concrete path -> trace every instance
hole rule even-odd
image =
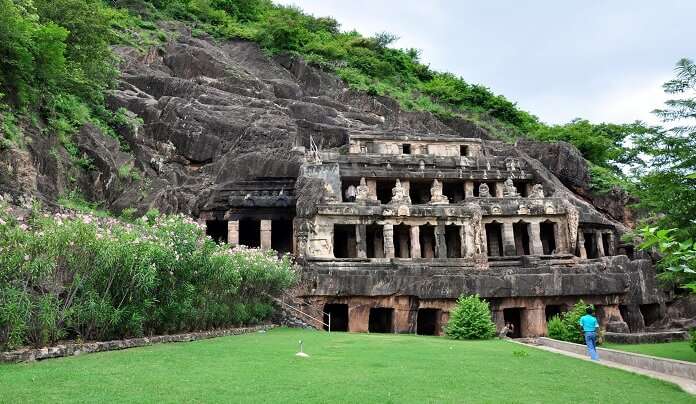
[[[587,356],[550,347],[531,343],[526,343],[521,341],[509,340],[510,342],[525,346],[539,349],[591,362],[600,365],[619,369],[633,373],[647,376],[652,378],[661,380],[678,385],[683,390],[691,394],[696,395],[696,380],[689,379],[670,375],[636,367],[626,365],[606,360],[602,360],[600,356],[600,361],[593,361]]]

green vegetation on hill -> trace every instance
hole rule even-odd
[[[352,402],[368,403],[441,402],[516,402],[571,403],[580,402],[623,403],[627,402],[676,403],[693,402],[693,397],[671,384],[627,372],[500,340],[480,341],[455,341],[447,339],[409,335],[326,333],[308,330],[278,329],[270,332],[185,343],[168,344],[16,365],[0,365],[0,378],[2,382],[2,402],[172,402],[191,401],[214,402]],[[295,357],[301,339],[310,358]]]

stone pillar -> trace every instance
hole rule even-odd
[[[569,251],[568,230],[565,219],[560,222],[554,223],[554,233],[556,240],[556,253],[573,253]]]
[[[472,181],[465,181],[464,184],[464,191],[465,199],[474,197],[474,182]]]
[[[394,226],[391,224],[385,224],[383,228],[384,248],[384,258],[394,258],[395,254],[394,241]]]
[[[349,306],[349,310],[348,317],[349,315],[348,327],[350,332],[368,332],[369,328],[369,314],[370,308],[366,305]]]
[[[271,238],[272,220],[260,220],[260,245],[261,249],[271,249]]]
[[[466,227],[463,225],[459,225],[461,226],[458,226],[460,241],[460,257],[464,258],[467,257],[467,254],[471,247],[467,247],[467,241],[468,243],[467,236]]]
[[[616,243],[613,231],[607,232],[609,240],[608,244],[609,248],[609,251],[604,253],[612,256],[616,255]]]
[[[579,227],[577,235],[578,234],[577,246],[579,253],[579,257],[583,259],[587,259],[587,252],[585,246],[584,232]]]
[[[419,230],[419,226],[414,225],[410,227],[411,249],[411,258],[421,258],[421,252]]]
[[[462,243],[465,249],[465,257],[471,257],[475,255],[476,249],[476,245],[475,236],[473,233],[473,227],[470,222],[465,225],[466,226],[462,226],[462,231],[464,235],[462,239]]]
[[[514,237],[513,224],[509,222],[503,222],[502,227],[503,256],[514,256],[518,254],[516,250]]]
[[[356,238],[357,258],[366,258],[367,256],[366,251],[367,253],[366,236],[366,224],[357,224],[356,227]]]
[[[440,223],[435,228],[435,232],[436,252],[437,258],[447,258],[447,249],[445,231],[445,223]]]
[[[530,232],[529,236],[530,242],[530,255],[543,255],[543,248],[540,236],[540,222],[534,222],[530,224]]]
[[[503,184],[502,182],[496,182],[495,185],[495,197],[498,198],[503,198],[504,196],[504,192],[503,194],[504,189]]]
[[[528,307],[523,310],[521,322],[521,337],[534,337],[546,335],[547,329],[544,306],[537,306],[533,307]]]
[[[500,332],[504,327],[505,325],[504,314],[503,310],[493,310],[492,312],[493,322],[495,323],[496,327],[496,333]]]
[[[602,257],[605,256],[605,255],[602,238],[602,233],[598,230],[594,232],[595,236],[595,241],[597,252],[598,257]]]
[[[230,220],[227,224],[228,233],[227,237],[227,241],[230,246],[234,247],[239,245],[239,221],[235,220]]]

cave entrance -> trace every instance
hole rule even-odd
[[[206,235],[210,236],[216,243],[220,244],[228,242],[228,222],[221,220],[206,220]]]
[[[547,322],[551,320],[554,316],[559,316],[565,311],[563,305],[546,305],[545,308],[545,317]]]
[[[555,254],[556,250],[555,231],[556,225],[554,222],[549,221],[545,221],[540,224],[540,236],[542,245],[543,255],[550,255]]]
[[[445,235],[447,250],[447,258],[462,258],[461,252],[462,242],[461,237],[460,226],[454,225],[449,225],[445,227]]]
[[[611,235],[608,233],[602,233],[601,237],[604,254],[606,256],[610,255],[610,249],[611,241],[610,243]]]
[[[651,304],[643,304],[639,305],[639,309],[643,317],[646,328],[647,327],[656,322],[660,319],[660,305],[657,303],[653,303]]]
[[[523,308],[508,308],[503,310],[504,323],[508,324],[509,323],[513,325],[513,331],[507,335],[512,338],[519,338],[521,335],[521,320],[522,316]]]
[[[590,259],[594,258],[598,258],[598,253],[595,234],[591,232],[583,232],[584,240],[584,244],[587,256]]]
[[[464,187],[463,182],[459,181],[442,181],[443,193],[448,199],[450,203],[456,203],[460,202],[464,200]]]
[[[430,200],[430,191],[431,183],[426,182],[422,181],[409,181],[409,196],[411,199],[412,204],[427,204]]]
[[[371,224],[366,226],[366,253],[368,258],[384,258],[383,233],[383,226],[375,224]]]
[[[335,258],[353,258],[357,257],[357,253],[356,234],[355,225],[341,224],[335,224],[334,227],[333,246]]]
[[[324,329],[328,331],[329,317],[330,314],[330,323],[331,327],[330,331],[348,331],[349,318],[348,311],[348,304],[340,304],[330,303],[324,305],[324,316],[323,314]]]
[[[392,194],[392,189],[395,185],[395,180],[376,180],[376,192],[377,198],[381,204],[386,204],[390,202]]]
[[[252,219],[243,219],[239,221],[239,244],[252,248],[260,248],[260,220]]]
[[[528,182],[524,181],[513,181],[513,185],[515,186],[520,197],[528,197]]]
[[[393,227],[394,231],[394,240],[395,256],[399,258],[410,258],[410,226],[400,224]]]
[[[422,308],[418,310],[417,314],[416,333],[419,335],[439,335],[439,324],[440,310],[432,308]]]
[[[271,248],[281,254],[292,253],[293,249],[293,224],[292,220],[286,219],[279,219],[271,221]]]
[[[419,238],[421,249],[421,258],[435,258],[435,245],[434,226],[429,224],[425,224],[420,226],[419,231]]]
[[[497,222],[492,222],[485,225],[486,238],[487,244],[487,250],[488,256],[503,256],[502,229],[502,224]]]
[[[406,144],[406,143],[402,145],[402,154],[411,154],[411,144]]]
[[[460,145],[459,148],[459,152],[460,156],[466,157],[469,156],[469,149],[467,145]]]
[[[515,240],[516,254],[519,256],[526,255],[530,255],[530,224],[522,221],[513,224],[514,242]]]
[[[393,318],[394,308],[371,308],[369,314],[369,318],[368,331],[372,333],[393,333]]]

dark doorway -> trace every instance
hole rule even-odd
[[[293,224],[292,220],[286,219],[280,219],[278,220],[272,220],[271,225],[271,248],[281,254],[287,253],[291,253],[293,248]]]
[[[439,324],[440,310],[431,308],[422,308],[418,309],[417,318],[416,329],[417,327],[416,333],[419,335],[439,335]]]
[[[460,145],[460,156],[468,156],[469,154],[469,150],[468,146],[464,145]]]
[[[369,318],[368,331],[372,333],[393,333],[393,316],[394,308],[371,308],[369,314]]]
[[[343,178],[341,180],[341,200],[345,202],[355,202],[355,195],[347,196],[347,191],[350,186],[352,186],[356,189],[353,191],[357,192],[357,188],[359,185],[359,179]]]
[[[430,200],[430,188],[432,183],[420,181],[409,181],[409,195],[411,199],[412,204],[427,204]]]
[[[366,252],[368,258],[384,258],[383,233],[383,225],[371,224],[366,226]]]
[[[555,233],[555,223],[549,221],[545,221],[540,224],[540,236],[544,255],[548,255],[555,254],[556,250]]]
[[[333,244],[335,258],[353,258],[357,256],[356,234],[355,229],[355,225],[335,224],[334,227],[334,238],[333,236],[334,246]]]
[[[660,306],[657,302],[652,304],[645,304],[639,305],[639,308],[644,320],[645,326],[649,326],[659,320],[660,320]]]
[[[405,154],[411,154],[411,145],[409,144],[403,144],[402,149],[402,153]]]
[[[390,202],[392,193],[392,189],[395,185],[395,181],[389,180],[376,180],[376,190],[377,198],[382,204],[386,204]]]
[[[597,258],[598,254],[596,240],[594,233],[583,233],[584,239],[584,244],[587,256],[588,259]]]
[[[527,185],[529,184],[525,181],[513,181],[513,185],[516,187],[518,194],[522,197],[528,197],[528,190]]]
[[[521,335],[521,319],[523,308],[509,308],[503,310],[504,320],[506,324],[510,323],[514,326],[512,333],[508,334],[509,337],[514,338],[519,338]]]
[[[394,226],[394,239],[395,257],[402,258],[410,258],[410,226],[402,224]]]
[[[521,221],[513,224],[513,229],[516,251],[516,255],[529,255],[530,253],[529,224]]]
[[[240,245],[242,245],[253,248],[260,248],[260,220],[250,219],[243,219],[239,221],[239,241]]]
[[[559,316],[565,311],[563,310],[564,306],[562,305],[546,305],[545,308],[545,314],[546,320],[547,322],[551,320],[554,316]]]
[[[485,225],[486,238],[487,244],[487,252],[488,256],[503,256],[502,228],[502,223],[493,222]]]
[[[611,245],[610,241],[611,235],[608,233],[602,233],[601,237],[602,239],[602,244],[605,257],[606,256],[612,255],[610,253],[610,245]]]
[[[461,251],[462,243],[460,230],[460,226],[454,225],[449,225],[445,227],[445,233],[447,252],[447,258],[462,258]]]
[[[348,304],[325,304],[323,309],[324,313],[323,317],[323,321],[325,324],[329,324],[329,313],[330,315],[330,319],[331,331],[348,331],[349,316],[348,313]],[[324,329],[328,331],[328,326],[324,324]]]
[[[207,220],[206,223],[206,234],[212,238],[217,244],[227,243],[228,239],[228,222],[220,220]]]
[[[443,195],[447,196],[450,203],[456,203],[461,202],[464,198],[464,187],[463,182],[457,182],[445,181],[442,183],[443,187]]]
[[[435,258],[435,248],[436,244],[434,234],[434,226],[428,224],[424,225],[421,225],[419,229],[419,238],[421,250],[421,258]]]

